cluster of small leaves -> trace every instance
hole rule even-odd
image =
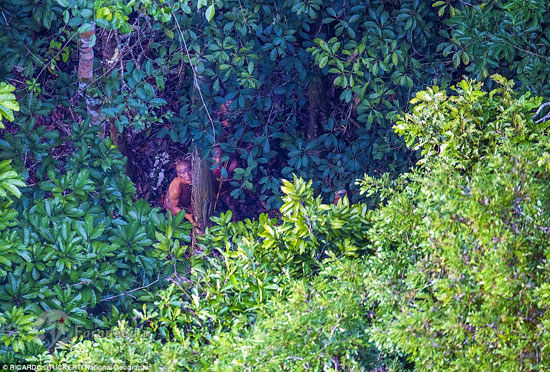
[[[457,166],[467,169],[486,155],[493,152],[504,140],[519,143],[536,140],[550,123],[543,122],[535,124],[528,113],[541,104],[542,98],[530,98],[530,92],[516,98],[513,94],[514,83],[499,75],[493,75],[492,78],[500,87],[488,93],[481,90],[482,84],[474,81],[464,80],[452,88],[457,94],[449,97],[445,91],[440,91],[437,86],[417,93],[411,101],[415,106],[411,113],[403,115],[395,127],[397,133],[403,134],[408,146],[422,150],[423,157],[418,164],[425,163],[435,156],[447,157]]]
[[[212,335],[229,328],[236,319],[244,318],[247,324],[255,318],[255,314],[273,294],[280,290],[281,277],[276,276],[268,264],[258,260],[249,246],[243,245],[242,247],[229,251],[203,247],[204,251],[190,257],[189,269],[169,278],[172,283],[168,288],[156,293],[152,292],[140,299],[148,303],[134,313],[143,325],[150,329],[161,339],[185,343],[189,342],[196,348],[205,343]],[[239,235],[246,235],[245,231],[254,231],[255,222],[248,221],[247,226],[250,230],[246,229],[243,225],[235,227]],[[225,221],[229,214],[220,216]],[[241,238],[246,241],[246,237]]]
[[[37,362],[43,365],[47,363],[60,368],[66,368],[73,365],[83,371],[89,371],[85,368],[126,369],[130,367],[141,369],[171,371],[181,371],[186,365],[186,360],[190,353],[188,345],[177,343],[163,343],[154,337],[150,331],[132,327],[124,319],[107,332],[95,335],[92,340],[85,340],[81,337],[74,339],[72,343],[67,344],[50,354],[44,354],[32,359],[33,362]]]
[[[154,125],[160,126],[164,124],[166,119],[171,117],[171,113],[167,113],[161,109],[167,103],[165,99],[158,97],[159,92],[164,89],[164,80],[161,75],[161,71],[154,69],[152,61],[148,59],[143,66],[138,66],[132,61],[127,61],[124,65],[125,77],[121,81],[118,70],[112,70],[109,75],[104,79],[102,88],[104,93],[94,90],[95,93],[103,95],[104,104],[101,113],[122,133],[125,127],[131,127],[137,131],[143,131],[150,128]],[[154,83],[157,88],[152,87]]]
[[[376,370],[386,368],[393,371],[399,370],[400,363],[396,360],[387,359],[372,347],[364,330],[369,327],[369,315],[364,306],[367,271],[364,262],[357,260],[337,260],[324,265],[320,273],[312,280],[299,280],[290,284],[289,295],[275,300],[270,306],[270,310],[262,315],[250,330],[244,332],[237,326],[231,332],[215,338],[209,349],[212,360],[210,369],[218,371],[235,371],[260,369],[269,371],[286,370]]]
[[[44,331],[37,330],[35,326],[36,320],[36,316],[25,314],[22,308],[13,307],[9,310],[5,311],[0,311],[0,341],[4,347],[7,346],[11,348],[15,353],[24,353],[26,349],[28,349],[30,345],[36,346],[41,344],[39,337]]]
[[[17,187],[25,187],[25,183],[21,179],[20,175],[10,166],[11,160],[5,160],[0,162],[0,198],[4,199],[11,195],[16,197],[20,197],[21,193]]]
[[[547,26],[550,15],[550,6],[546,0],[498,0],[494,1],[478,0],[467,4],[461,1],[445,1],[452,11],[447,22],[449,29],[442,34],[449,40],[437,46],[444,56],[451,56],[455,68],[463,65],[466,72],[478,79],[484,79],[493,73],[499,73],[517,80],[522,83],[524,90],[530,90],[534,95],[550,96],[549,72],[550,60],[550,34]],[[433,5],[443,2],[439,1]]]
[[[506,87],[512,85],[497,77],[502,87],[487,93],[478,91],[479,85],[466,81],[459,84],[457,95],[448,97],[434,88],[418,95],[425,98],[405,120],[409,126],[399,128],[405,135],[413,137],[425,147],[427,158],[423,167],[407,176],[408,182],[388,198],[383,206],[373,214],[374,224],[368,234],[373,248],[377,251],[370,261],[368,288],[370,303],[374,307],[373,326],[369,332],[380,349],[406,352],[419,370],[501,370],[544,369],[550,361],[547,348],[550,317],[548,303],[550,211],[549,173],[545,160],[549,144],[546,128],[535,126],[529,112],[535,102],[524,96],[519,97]],[[478,127],[478,139],[474,140],[469,131]],[[451,143],[445,150],[441,149],[443,143]]]
[[[265,225],[265,230],[259,235],[264,238],[263,247],[267,255],[284,267],[290,270],[298,270],[304,276],[316,271],[317,262],[328,256],[343,255],[349,257],[357,257],[359,253],[363,252],[365,243],[364,236],[369,227],[369,213],[367,207],[362,204],[350,204],[347,197],[338,201],[337,205],[322,204],[320,196],[314,197],[311,179],[308,183],[295,177],[293,183],[283,180],[283,204],[280,209],[281,215],[281,223],[277,225]]]
[[[12,121],[14,120],[13,111],[19,111],[19,106],[15,98],[15,96],[12,92],[16,89],[14,87],[4,82],[0,82],[0,129],[4,129],[4,125],[2,124],[2,120],[5,119]]]

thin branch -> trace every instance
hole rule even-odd
[[[510,41],[508,40],[504,40],[518,50],[536,57],[546,60],[550,60],[550,57],[548,56],[541,55],[537,53],[524,49],[520,47],[519,47]]]
[[[205,110],[209,120],[212,126],[214,142],[215,142],[215,127],[214,122],[209,111],[207,107],[199,85],[198,74],[196,71],[195,65],[193,64],[182,30],[175,14],[173,15],[177,30],[181,38],[180,47],[183,40],[183,48],[189,60],[189,63],[191,67],[193,75],[194,86],[195,86],[198,92],[203,106]]]
[[[155,281],[147,285],[136,288],[133,289],[122,293],[117,295],[109,296],[100,300],[100,302],[108,301],[115,298],[128,295],[136,291],[148,288],[152,286],[157,283],[160,279],[160,274]]]
[[[10,25],[6,16],[3,10],[0,11],[0,12],[2,15],[5,22],[8,27],[11,27],[11,25]]]
[[[544,108],[550,106],[550,102],[545,102],[547,103],[544,103],[539,107],[535,113],[532,118],[534,119],[543,109]],[[550,112],[548,113],[540,119],[534,122],[537,124],[545,121],[550,120]]]

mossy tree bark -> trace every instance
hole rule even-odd
[[[90,29],[84,32],[80,33],[79,61],[78,68],[79,92],[85,99],[87,111],[91,118],[93,124],[98,122],[100,118],[101,101],[91,96],[88,91],[89,84],[93,81],[94,73],[94,54],[93,45],[95,38],[95,23],[91,23]]]
[[[195,148],[192,155],[193,180],[192,181],[192,207],[194,216],[197,226],[194,230],[195,234],[202,234],[206,227],[210,225],[210,217],[212,212],[213,200],[213,185],[212,172],[209,166],[210,164],[208,159],[204,157],[199,149]]]
[[[309,117],[309,121],[307,125],[306,132],[307,140],[311,141],[317,138],[319,134],[319,125],[328,119],[326,111],[327,109],[326,83],[322,76],[316,75],[310,81],[308,85],[308,97],[309,103],[308,107]]]
[[[126,134],[126,130],[123,130],[122,133],[118,131],[117,127],[111,122],[109,131],[111,139],[118,149],[121,154],[127,158],[126,167],[126,173],[130,179],[134,182],[136,182],[136,167],[133,161],[133,157],[128,143],[128,139]]]
[[[93,72],[94,52],[92,44],[92,39],[95,34],[95,26],[96,25],[92,24],[89,30],[80,34],[79,62],[78,69],[78,79],[88,84],[93,78]]]

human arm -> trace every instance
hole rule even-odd
[[[176,215],[183,209],[179,206],[180,202],[181,188],[182,184],[178,178],[175,178],[171,183],[168,190],[166,197],[166,207],[173,217]]]

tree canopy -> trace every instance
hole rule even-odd
[[[396,371],[415,370],[545,370],[548,366],[550,219],[548,112],[550,93],[550,6],[546,0],[425,0],[252,1],[248,0],[16,0],[0,3],[0,243],[0,363],[58,366],[83,365],[111,368],[145,366],[154,370],[335,370]]]

